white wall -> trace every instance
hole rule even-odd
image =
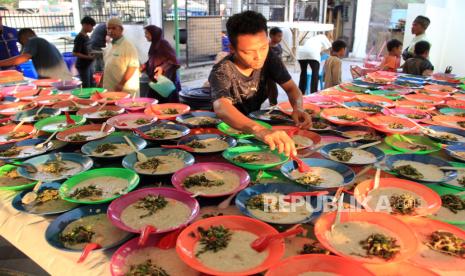
[[[453,73],[461,76],[465,76],[465,25],[464,21],[465,1],[461,0],[448,0],[447,15],[444,19],[448,19],[449,23],[447,27],[442,29],[445,34],[443,44],[443,48],[438,66],[442,71],[449,65],[453,66]]]
[[[425,15],[432,21],[426,32],[428,39],[432,45],[430,53],[430,60],[435,67],[435,71],[442,73],[449,64],[454,67],[453,73],[463,76],[465,76],[465,53],[464,49],[465,43],[465,24],[463,20],[463,12],[465,9],[465,1],[461,0],[426,0],[424,4],[409,4],[408,8],[406,24],[406,31],[404,37],[404,47],[408,46],[413,37],[410,30],[414,18],[419,15]]]
[[[371,14],[372,0],[357,0],[357,6],[355,28],[354,39],[353,50],[351,54],[353,57],[364,58],[366,55],[366,48],[368,37],[369,23]]]
[[[150,47],[150,44],[145,38],[143,27],[142,25],[124,25],[124,36],[130,41],[131,41],[138,51],[139,59],[140,63],[144,63],[147,61],[148,57],[148,51]]]
[[[162,28],[163,19],[162,12],[162,0],[149,0],[150,14],[150,21],[149,19],[150,24],[152,24]]]

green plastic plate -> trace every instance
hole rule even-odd
[[[66,121],[66,116],[64,115],[59,115],[61,116],[56,116],[43,119],[35,123],[34,127],[39,130],[50,133],[52,133],[58,130],[59,131],[63,131],[69,128],[59,128],[46,130],[42,129],[49,124],[60,123],[65,123]],[[75,121],[75,124],[70,127],[80,126],[82,125],[86,122],[86,118],[82,116],[72,115],[69,116]]]
[[[231,132],[231,128],[230,126],[223,122],[221,122],[217,127],[219,130],[228,135],[236,138],[243,139],[252,138],[255,136],[252,134],[236,134]],[[254,121],[268,129],[269,129],[273,128],[268,124],[262,121],[256,120]]]
[[[283,154],[280,154],[276,151],[270,151],[269,147],[263,146],[244,146],[240,147],[229,148],[223,152],[223,157],[232,163],[243,168],[251,170],[262,170],[272,168],[276,166],[280,165],[288,161],[288,157]],[[247,153],[251,153],[253,152],[270,152],[274,154],[279,157],[280,161],[275,163],[263,164],[256,164],[242,163],[233,161],[234,157],[240,154]]]
[[[388,136],[385,139],[386,144],[388,145],[397,151],[404,152],[402,153],[423,154],[428,154],[439,151],[442,149],[442,145],[439,143],[437,143],[426,137],[413,135],[403,135],[396,134]],[[397,141],[405,141],[404,137],[410,139],[413,143],[426,145],[432,147],[432,149],[423,151],[413,151],[405,148],[401,148],[394,145],[393,143]]]
[[[72,95],[77,96],[75,97],[87,99],[91,97],[96,91],[100,93],[105,91],[107,89],[101,88],[78,88],[71,91]]]
[[[448,186],[445,186],[441,184],[435,184],[431,185],[428,185],[428,187],[435,191],[435,192],[441,196],[447,194],[456,194],[463,191],[460,191],[462,190],[456,188],[452,188]],[[443,220],[439,219],[438,220],[451,224],[458,225],[465,225],[465,217],[462,218],[464,219],[459,221],[455,221]],[[460,196],[463,199],[465,199],[465,194]],[[435,219],[437,219],[436,217],[432,216],[430,216],[430,218]]]
[[[64,200],[75,203],[88,204],[97,204],[109,202],[135,189],[138,184],[140,179],[138,175],[131,170],[122,168],[102,168],[100,169],[95,169],[80,173],[70,178],[64,182],[61,186],[59,191],[60,195]],[[68,197],[68,194],[71,189],[78,184],[84,181],[100,177],[107,177],[109,176],[123,179],[128,181],[129,183],[126,189],[121,193],[105,199],[95,201],[83,200],[79,200]]]
[[[387,98],[392,100],[396,100],[402,98],[397,92],[388,90],[375,90],[367,92],[372,95],[383,96]]]
[[[455,108],[442,108],[438,111],[441,113],[445,115],[454,115],[456,114],[465,113],[465,109]]]
[[[33,187],[37,182],[38,181],[30,180],[33,182],[25,184],[16,186],[0,186],[0,191],[17,191],[29,189]],[[18,167],[11,165],[5,165],[0,167],[0,176],[2,176],[12,170]],[[21,162],[20,162],[16,162],[14,163],[21,164]]]

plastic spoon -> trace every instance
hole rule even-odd
[[[97,249],[101,248],[101,245],[96,243],[87,243],[83,250],[81,255],[78,260],[77,263],[81,263],[86,259],[90,252],[96,249]]]
[[[137,148],[127,136],[123,136],[123,137],[131,148],[136,152],[137,159],[142,162],[146,162],[148,159],[148,157],[139,151]]]
[[[100,112],[107,104],[107,101],[105,101],[96,111],[96,112]]]
[[[160,111],[155,109],[154,108],[151,104],[150,109],[155,115],[161,115],[164,114]]]
[[[65,114],[66,120],[66,124],[69,125],[74,125],[76,122],[70,117],[69,112],[66,111]]]
[[[195,198],[204,194],[205,193],[200,192],[196,192],[190,196],[193,198]]]
[[[32,191],[29,192],[24,195],[21,201],[22,203],[26,205],[30,204],[36,200],[38,195],[38,193],[37,192],[42,184],[42,182],[40,179],[35,185]]]
[[[373,189],[371,190],[375,190],[379,188],[380,182],[381,170],[382,169],[378,168],[376,170],[374,182]]]
[[[104,122],[101,127],[100,130],[101,133],[103,133],[105,128],[106,128],[107,124],[108,123]]]
[[[337,224],[339,224],[341,219],[341,212],[344,207],[343,206],[344,193],[341,193],[341,195],[338,201],[337,209],[335,219],[332,225],[331,226],[331,233],[333,233]]]
[[[298,171],[301,173],[305,173],[306,172],[311,171],[311,167],[309,166],[302,160],[293,154],[291,154],[290,157],[292,160],[296,162],[298,167]]]
[[[12,130],[7,134],[11,133],[14,133],[15,132],[25,123],[26,119],[27,118],[23,118],[18,124],[19,125],[17,125],[12,129],[14,130]]]
[[[33,147],[36,149],[42,149],[45,145],[49,143],[58,132],[59,131],[56,131],[51,134],[53,135],[51,135],[42,143],[38,144]]]
[[[382,143],[382,141],[378,141],[374,142],[366,144],[356,147],[356,149],[363,149],[371,147],[378,144]]]
[[[133,131],[143,138],[146,139],[154,139],[143,132],[136,128],[135,128],[131,130]]]
[[[195,151],[194,148],[190,147],[186,145],[161,145],[162,148],[173,149],[178,149],[185,150],[190,152],[194,152]]]
[[[175,247],[176,245],[177,239],[180,234],[184,229],[186,227],[183,227],[165,235],[165,236],[160,239],[156,246],[157,247],[164,250],[170,249]]]
[[[141,246],[145,245],[145,244],[147,240],[150,235],[151,234],[156,232],[157,230],[154,226],[148,225],[145,226],[145,227],[141,229],[141,234],[138,241],[138,245]]]
[[[98,100],[102,100],[103,98],[100,94],[100,92],[96,91],[95,91],[94,95],[96,95],[96,97]]]
[[[298,226],[294,228],[278,234],[274,234],[262,236],[253,241],[250,246],[257,252],[261,252],[265,250],[273,240],[280,239],[290,236],[302,233],[305,229],[300,225],[298,225]]]
[[[36,118],[34,117],[38,117],[38,116],[43,109],[44,109],[45,105],[43,105],[38,108],[40,109],[38,109],[33,117]]]

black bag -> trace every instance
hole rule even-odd
[[[402,52],[402,56],[404,60],[405,61],[410,58],[411,58],[415,56],[408,51],[409,49],[409,47],[408,47]]]

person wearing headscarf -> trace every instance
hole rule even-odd
[[[429,41],[425,33],[430,24],[430,20],[428,17],[422,16],[421,15],[416,17],[412,24],[411,31],[415,36],[410,43],[407,48],[403,50],[402,56],[404,60],[406,60],[415,56],[414,52],[415,46],[416,43],[420,41],[425,41],[429,42]]]
[[[142,66],[142,70],[145,71],[151,81],[156,81],[157,78],[162,75],[171,80],[176,85],[176,90],[166,98],[161,96],[155,91],[151,89],[151,93],[149,96],[157,99],[160,103],[175,102],[179,102],[179,92],[181,89],[180,81],[177,75],[177,70],[180,66],[176,56],[175,50],[171,46],[168,41],[163,38],[163,32],[161,28],[153,25],[149,25],[144,28],[146,40],[152,43],[151,44],[148,54],[148,61]]]

